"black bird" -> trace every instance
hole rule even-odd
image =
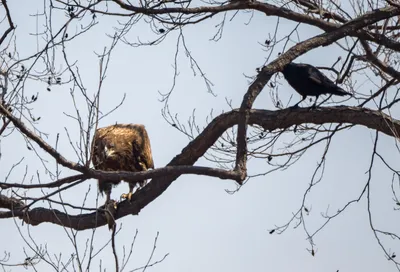
[[[314,105],[311,107],[315,107],[317,102],[318,97],[323,94],[331,94],[341,96],[349,95],[352,96],[352,94],[346,92],[341,88],[334,83],[315,67],[311,65],[302,63],[290,63],[285,66],[282,72],[285,78],[291,86],[293,88],[302,96],[302,100],[293,106],[293,108],[298,107],[299,104],[307,98],[307,96],[315,96],[316,98]]]

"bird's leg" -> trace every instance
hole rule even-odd
[[[112,185],[111,183],[107,183],[106,185],[105,183],[104,190],[104,191],[106,195],[106,204],[110,201],[111,189]]]
[[[303,96],[301,100],[293,106],[289,108],[294,109],[300,107],[298,105],[307,98],[305,97],[307,96]]]
[[[142,168],[141,172],[142,171],[147,171],[148,169],[145,163],[141,162],[139,162],[139,164]],[[143,181],[139,181],[138,184],[140,189],[144,187],[146,185],[146,181],[148,180],[141,180]]]
[[[139,162],[139,164],[142,168],[141,172],[142,171],[147,171],[147,167],[145,163],[141,162]]]
[[[132,193],[136,183],[129,183],[129,193],[127,194],[123,194],[122,193],[121,198],[128,199],[130,201],[131,201],[132,195],[134,193]]]
[[[141,188],[144,187],[146,180],[142,180],[144,181],[133,182],[135,183],[129,183],[129,193],[127,194],[123,194],[122,193],[121,198],[129,199],[127,200],[131,201],[132,194],[134,187],[135,189],[136,184],[138,184],[140,189]],[[147,171],[147,167],[145,163],[141,162],[139,162],[140,167],[142,168],[141,171]]]
[[[317,101],[319,96],[316,96],[315,102],[314,103],[311,107],[311,109],[315,109],[316,107]]]

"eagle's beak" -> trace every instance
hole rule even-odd
[[[110,157],[114,156],[114,152],[115,153],[113,149],[108,149],[110,148],[105,147],[105,151],[106,157]]]

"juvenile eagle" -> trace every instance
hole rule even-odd
[[[145,171],[151,168],[154,169],[154,164],[151,149],[150,140],[144,125],[138,124],[117,124],[97,129],[93,139],[93,149],[92,162],[95,169],[106,171],[129,171],[134,172]],[[99,191],[106,194],[106,204],[110,201],[111,190],[113,185],[115,186],[122,181],[103,180],[99,179],[98,182]],[[138,182],[140,187],[144,186],[146,180],[135,182],[129,182],[129,193],[121,196],[123,198],[127,198],[131,201],[132,191]]]
[[[309,64],[297,63],[292,62],[285,66],[282,72],[285,78],[291,86],[294,89],[302,96],[302,100],[297,103],[292,107],[297,107],[301,102],[305,100],[307,96],[315,96],[316,98],[315,102],[313,106],[315,108],[317,101],[318,97],[323,94],[331,94],[341,96],[349,95],[352,96],[352,94],[346,92],[338,86],[327,77],[315,67]]]

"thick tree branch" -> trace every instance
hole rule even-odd
[[[248,124],[262,126],[265,130],[272,131],[276,129],[284,129],[296,125],[308,123],[316,124],[333,123],[347,123],[364,126],[378,131],[390,136],[399,138],[400,132],[400,122],[381,112],[364,108],[340,106],[342,107],[334,107],[318,108],[312,111],[308,108],[292,109],[288,109],[276,111],[262,110],[249,110]],[[240,114],[239,110],[234,110],[216,117],[203,131],[203,132],[185,147],[180,154],[173,158],[167,166],[188,165],[193,165],[215,142],[228,128],[238,124]],[[15,210],[12,212],[4,212],[0,214],[0,218],[18,216],[31,225],[37,225],[44,222],[48,222],[79,230],[83,230],[102,226],[107,224],[105,218],[96,214],[96,212],[79,215],[69,215],[57,210],[52,210],[41,208],[35,208],[29,211]],[[134,201],[130,203],[127,201],[120,202],[116,215],[116,219],[132,214],[137,215],[141,210],[158,197],[166,190],[179,175],[165,175],[152,179],[153,180],[142,189],[136,192],[133,197]]]
[[[23,207],[24,207],[24,203],[17,199],[12,197],[7,197],[5,196],[0,194],[0,208],[11,210],[15,209],[19,209]]]

